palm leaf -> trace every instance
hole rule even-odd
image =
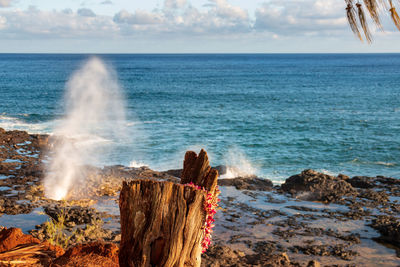
[[[367,9],[368,10],[371,17],[379,29],[383,30],[383,28],[380,21],[378,10],[379,7],[378,6],[377,0],[364,0],[364,3]]]
[[[367,20],[364,10],[360,2],[361,0],[344,0],[346,4],[346,13],[349,24],[351,29],[356,36],[361,40],[363,40],[359,28],[361,27],[364,33],[367,42],[372,43],[372,36],[368,27]],[[397,29],[400,31],[400,17],[393,3],[393,0],[362,0],[371,18],[376,25],[379,29],[383,30],[380,18],[382,10],[389,10],[391,18]],[[400,0],[397,1],[400,3]]]
[[[400,18],[392,2],[392,0],[388,1],[390,2],[390,9],[391,17],[395,25],[398,29],[400,32]]]
[[[351,2],[351,0],[346,0],[347,4],[347,5],[346,11],[347,17],[350,27],[355,35],[361,40],[362,40],[362,38],[359,30],[355,12],[354,8]]]
[[[368,27],[364,11],[363,10],[362,5],[359,3],[356,4],[357,8],[357,11],[360,23],[367,41],[370,43],[372,42],[372,37]]]

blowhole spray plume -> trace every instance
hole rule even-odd
[[[225,163],[227,167],[226,173],[223,175],[221,175],[221,178],[230,179],[228,178],[247,177],[252,177],[256,175],[258,171],[253,165],[247,158],[245,154],[239,148],[235,147],[230,149],[224,159]]]
[[[54,131],[55,141],[53,148],[49,152],[49,160],[44,181],[44,188],[46,197],[57,200],[64,199],[72,192],[75,186],[85,186],[85,177],[82,166],[86,164],[95,164],[99,159],[99,149],[106,144],[120,140],[126,137],[125,130],[125,112],[119,85],[117,81],[115,72],[104,64],[100,59],[93,57],[86,62],[79,70],[74,73],[67,84],[64,98],[66,106],[66,116]]]

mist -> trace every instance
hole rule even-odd
[[[92,57],[86,62],[72,75],[67,84],[64,99],[66,114],[54,131],[54,144],[48,153],[49,157],[44,182],[44,190],[46,197],[57,200],[64,199],[73,194],[74,186],[85,187],[85,177],[84,166],[89,164],[93,165],[100,161],[108,144],[111,144],[127,137],[126,130],[125,106],[117,79],[115,71],[97,57]]]

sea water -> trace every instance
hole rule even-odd
[[[116,72],[126,106],[126,129],[131,142],[110,142],[111,149],[98,150],[101,161],[96,165],[108,165],[119,164],[136,166],[145,165],[157,170],[181,168],[185,150],[205,148],[209,154],[212,165],[234,165],[240,174],[252,173],[278,182],[307,168],[312,168],[329,174],[366,175],[372,176],[381,175],[400,178],[400,54],[222,54],[174,55],[170,54],[132,55],[97,55]],[[52,133],[63,120],[66,110],[63,99],[68,78],[89,59],[90,55],[76,54],[0,54],[0,127],[7,129],[21,129],[33,133]]]

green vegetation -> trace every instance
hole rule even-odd
[[[57,219],[50,218],[52,219],[44,223],[43,229],[48,239],[47,239],[51,244],[59,246],[63,248],[67,248],[72,235],[67,236],[66,232],[65,221],[65,212],[63,209],[59,215],[58,214]]]

